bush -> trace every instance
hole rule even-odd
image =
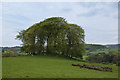
[[[120,66],[120,55],[118,55],[118,60],[116,65],[119,66]]]
[[[89,62],[101,63],[106,64],[110,63],[114,64],[118,64],[119,66],[118,59],[117,54],[116,56],[114,52],[114,54],[112,53],[113,54],[109,53],[107,54],[103,53],[99,53],[97,54],[92,54],[87,57],[86,60]]]
[[[25,53],[18,53],[18,56],[27,56],[29,54]]]
[[[14,57],[18,56],[17,53],[12,53],[12,52],[8,50],[9,51],[4,51],[6,52],[2,53],[2,57]]]
[[[120,61],[118,61],[116,65],[119,66],[120,66]]]
[[[8,52],[4,52],[3,54],[2,52],[2,57],[9,57],[10,55],[10,53]]]

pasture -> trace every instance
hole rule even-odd
[[[62,57],[50,56],[20,56],[16,57],[3,57],[2,60],[2,77],[5,78],[117,78],[118,76],[118,67],[116,65],[112,65],[108,64],[108,65],[103,64],[91,63],[83,62],[67,59]],[[86,64],[100,66],[107,67],[111,67],[113,70],[113,72],[98,71],[96,70],[89,69],[83,68],[72,66],[73,62],[75,64]]]

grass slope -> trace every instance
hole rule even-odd
[[[75,67],[71,65],[72,63],[81,64],[90,64],[90,63],[75,61],[76,60],[71,60],[59,57],[47,56],[20,56],[22,57],[18,56],[20,57],[6,57],[2,58],[3,63],[2,64],[2,71],[3,69],[2,77],[5,78],[117,78],[118,76],[118,70],[117,66],[113,65],[105,65],[101,64],[91,63],[91,65],[95,65],[111,67],[113,68],[113,72],[108,72],[93,70],[83,68]]]

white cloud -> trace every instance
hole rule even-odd
[[[85,31],[85,36],[86,34],[85,40],[86,38],[86,43],[100,43],[104,44],[111,43],[116,43],[116,39],[114,38],[117,34],[117,23],[118,25],[117,17],[118,15],[117,3],[78,3],[65,3],[61,2],[57,3],[58,2],[48,3],[50,2],[44,3],[46,2],[42,3],[41,2],[39,3],[3,3],[3,24],[4,22],[3,29],[3,46],[7,46],[18,45],[20,44],[20,41],[15,40],[14,38],[17,33],[17,31],[19,31],[23,29],[26,29],[33,24],[37,22],[39,22],[49,17],[58,16],[66,18],[69,23],[74,23],[80,25]],[[9,33],[9,37],[8,35]]]

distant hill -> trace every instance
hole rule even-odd
[[[120,47],[120,44],[110,44],[106,45],[96,44],[86,44],[85,48],[87,49],[85,50],[91,51],[89,52],[93,51],[107,49],[118,49],[116,48]],[[0,51],[2,48],[2,52],[3,52],[10,49],[10,48],[14,48],[18,51],[20,51],[21,46],[20,48],[20,46],[17,46],[13,47],[0,47]]]
[[[93,50],[99,49],[103,49],[108,48],[104,45],[96,44],[86,44],[86,50],[95,51]]]
[[[120,44],[110,44],[106,45],[96,44],[86,44],[86,53],[94,54],[99,53],[104,53],[102,52],[106,53],[113,52],[119,53],[117,52],[120,51],[120,49],[117,48],[120,47]]]
[[[116,48],[120,47],[120,44],[110,44],[108,45],[104,45],[108,48]]]
[[[21,46],[20,48],[20,46],[16,46],[14,47],[0,47],[0,51],[1,49],[2,51],[3,52],[10,49],[11,48],[15,48],[17,50],[15,51],[20,51]]]
[[[110,48],[116,48],[120,47],[120,44],[110,44],[106,45],[96,44],[86,44],[86,49],[99,49],[108,48],[112,49]]]

